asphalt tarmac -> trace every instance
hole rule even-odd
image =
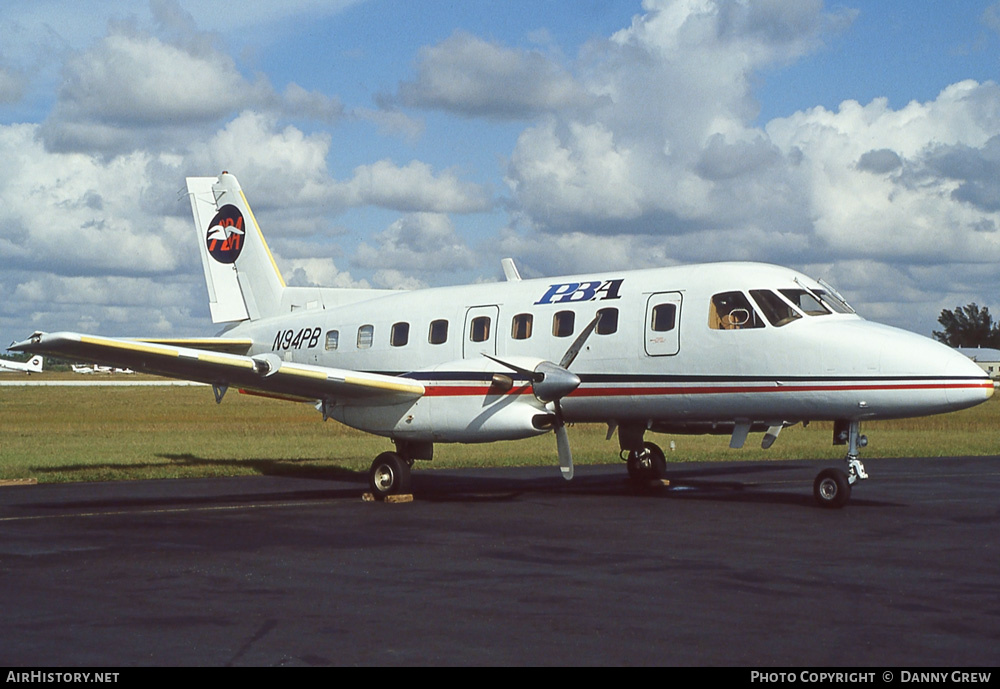
[[[812,500],[812,479],[823,465],[813,462],[672,464],[670,487],[638,491],[627,482],[624,466],[582,467],[568,484],[551,468],[414,472],[414,502],[402,504],[362,502],[367,477],[346,472],[319,479],[275,477],[0,487],[0,595],[3,602],[0,665],[20,667],[451,665],[670,665],[838,667],[993,666],[1000,662],[1000,457],[866,460],[871,479],[857,487],[845,510],[819,509]]]

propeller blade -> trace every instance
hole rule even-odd
[[[560,468],[562,476],[567,481],[573,479],[574,471],[572,457],[568,435],[564,424],[559,423],[554,429],[557,441],[557,446]]]
[[[586,341],[596,328],[601,317],[600,313],[595,317],[572,343],[560,361],[559,366],[563,368],[568,368],[572,363],[582,349]]]
[[[483,356],[529,378],[533,382],[540,381],[544,376],[544,374],[515,365],[485,353],[482,353]]]

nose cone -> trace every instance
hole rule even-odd
[[[922,416],[959,410],[984,402],[993,394],[993,383],[984,371],[967,357],[947,346],[926,337],[907,331],[859,319],[852,322],[831,321],[825,324],[823,347],[825,367],[829,375],[847,376],[864,384],[852,389],[857,392],[856,405],[864,407],[869,418],[896,418]]]
[[[911,376],[918,381],[925,380],[927,388],[943,391],[947,404],[946,412],[974,406],[990,398],[994,391],[992,380],[975,362],[959,352],[937,341],[906,331],[880,326],[885,334],[881,359],[884,373],[902,376]]]
[[[993,381],[989,377],[979,366],[968,357],[948,347],[949,353],[953,355],[948,363],[947,376],[959,381],[965,378],[969,379],[969,384],[963,385],[958,382],[947,390],[948,399],[957,409],[970,407],[989,399],[994,393]]]

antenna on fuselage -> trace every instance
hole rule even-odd
[[[513,259],[508,257],[501,260],[502,267],[506,281],[520,281],[521,277]]]

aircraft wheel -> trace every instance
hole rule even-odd
[[[642,482],[661,479],[666,474],[666,464],[664,452],[655,444],[650,442],[645,442],[642,451],[630,451],[627,460],[627,469],[631,479]]]
[[[851,487],[846,473],[839,469],[830,468],[822,471],[818,474],[814,482],[814,496],[821,507],[837,509],[847,504],[851,494]]]
[[[376,457],[370,468],[369,477],[369,483],[373,494],[378,500],[390,495],[410,493],[410,467],[399,455],[393,452],[384,452]]]

